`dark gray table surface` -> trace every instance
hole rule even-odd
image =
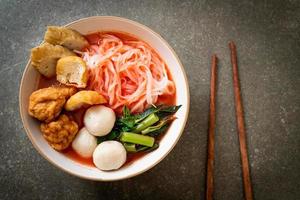
[[[255,199],[300,200],[300,158],[299,154],[300,142],[300,30],[300,1],[295,0],[285,1],[187,1],[81,1],[70,0],[59,1],[22,1],[0,0],[0,131],[0,199],[156,199],[204,199],[205,182],[207,127],[209,99],[209,67],[211,54],[216,52],[220,59],[218,76],[216,145],[215,178],[215,199],[226,200],[243,199],[243,193],[238,139],[236,131],[231,69],[228,46],[228,41],[233,40],[237,43],[241,83],[245,114],[251,171]],[[53,166],[39,155],[27,137],[21,123],[18,104],[19,85],[22,73],[29,56],[29,49],[40,43],[47,25],[63,25],[77,19],[96,15],[116,15],[135,20],[150,27],[163,36],[176,51],[184,66],[189,80],[191,95],[191,108],[187,125],[182,137],[172,152],[160,163],[148,172],[131,179],[114,182],[96,182],[83,180],[65,173]]]

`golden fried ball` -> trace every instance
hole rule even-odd
[[[76,88],[70,87],[60,86],[62,87],[51,87],[40,89],[34,92],[30,95],[29,102],[29,106],[28,111],[31,116],[36,118],[41,121],[49,122],[55,119],[60,113],[67,99],[71,96],[77,92]]]
[[[67,115],[63,114],[61,115],[60,115],[58,119],[49,123],[42,123],[40,128],[44,137],[53,148],[60,151],[66,149],[71,143],[75,137],[77,132],[78,132],[78,126],[76,122],[70,119]]]

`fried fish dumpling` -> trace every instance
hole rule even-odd
[[[101,95],[95,91],[88,91],[84,90],[78,92],[69,98],[64,107],[68,111],[73,111],[82,107],[85,107],[98,104],[102,104],[107,103],[107,100]]]
[[[49,43],[57,45],[61,45],[69,49],[74,50],[80,50],[87,46],[88,46],[88,42],[80,33],[76,31],[65,27],[53,26],[48,26],[44,38],[45,41]]]
[[[58,59],[63,58],[61,57],[76,55],[75,53],[64,47],[57,45],[53,45],[48,43],[44,43],[39,46],[36,47],[31,50],[31,62],[32,66],[36,68],[40,73],[46,77],[50,78],[55,76],[56,74],[56,66]]]
[[[67,148],[71,144],[75,137],[77,132],[78,132],[78,124],[70,117],[64,114],[63,114],[59,116],[59,118],[54,121],[47,123],[42,123],[40,127],[42,133],[44,137],[50,145],[50,146],[56,150],[61,151]]]
[[[41,121],[48,122],[49,122],[55,119],[60,113],[66,101],[70,96],[74,95],[77,91],[77,89],[73,87],[67,87],[64,86],[60,87],[53,87],[43,88],[36,91],[31,94],[29,100],[29,106],[28,111],[30,116],[34,117]]]

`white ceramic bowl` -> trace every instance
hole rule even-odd
[[[39,129],[39,122],[31,117],[27,114],[29,97],[32,92],[37,89],[37,82],[40,76],[38,72],[31,66],[29,61],[23,74],[20,87],[19,100],[20,112],[23,124],[29,138],[34,146],[43,157],[59,168],[71,174],[87,179],[103,181],[110,181],[123,179],[135,176],[144,172],[156,165],[170,152],[177,142],[183,131],[188,117],[189,107],[189,90],[186,75],[183,67],[176,54],[163,38],[146,26],[130,20],[122,18],[110,16],[95,16],[81,19],[68,24],[66,26],[76,30],[83,34],[93,33],[99,31],[117,31],[131,34],[151,45],[159,54],[167,64],[175,82],[177,91],[176,100],[177,104],[183,105],[176,114],[177,118],[160,142],[160,147],[156,150],[135,161],[131,164],[125,166],[118,170],[109,172],[101,171],[96,168],[87,166],[72,160],[63,154],[58,152],[51,148],[43,137]]]

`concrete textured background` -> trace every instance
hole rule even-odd
[[[210,57],[215,51],[220,59],[217,104],[216,155],[215,180],[215,199],[234,200],[243,199],[238,138],[236,133],[230,59],[227,45],[229,40],[235,40],[238,50],[241,85],[244,104],[251,170],[255,199],[290,200],[300,199],[300,158],[299,154],[300,144],[300,93],[300,0],[283,1],[250,1],[246,0],[236,1],[119,1],[77,1],[73,0],[55,1],[22,1],[0,0],[0,118],[0,199],[152,199],[204,199],[208,105],[209,95],[209,71]],[[23,129],[18,110],[18,92],[21,76],[29,56],[29,49],[40,43],[43,37],[46,25],[62,25],[77,19],[95,15],[112,15],[125,17],[143,23],[162,35],[176,51],[186,69],[191,91],[191,110],[187,126],[181,139],[173,151],[159,164],[149,171],[137,177],[122,181],[105,183],[82,180],[65,173],[53,166],[39,155],[30,142]]]

